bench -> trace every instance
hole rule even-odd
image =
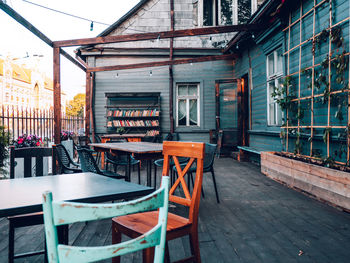
[[[260,157],[261,152],[260,150],[252,147],[246,146],[237,146],[237,147],[239,150],[238,161],[243,161],[247,159],[246,153],[245,155],[244,152],[247,152],[259,155]]]

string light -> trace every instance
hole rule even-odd
[[[152,70],[150,70],[150,74],[149,72],[150,78],[152,75]]]
[[[95,22],[91,21],[90,27],[90,31],[93,31],[93,28],[94,24],[93,23]]]
[[[160,40],[160,35],[158,35],[157,40],[158,43]]]
[[[118,71],[115,76],[115,78],[118,78],[119,76]]]

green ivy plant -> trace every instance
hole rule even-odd
[[[5,163],[6,158],[7,160],[8,154],[9,136],[9,135],[4,126],[0,126],[0,179],[3,178],[6,173],[5,168],[4,170]]]

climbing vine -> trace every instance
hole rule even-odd
[[[335,27],[323,29],[318,35],[313,38],[312,46],[312,50],[313,55],[321,49],[322,44],[331,42],[332,47],[332,51],[329,56],[328,52],[318,65],[311,67],[301,69],[300,75],[305,77],[305,83],[303,83],[308,90],[314,88],[315,94],[310,98],[315,103],[320,103],[320,105],[326,105],[330,104],[334,110],[334,118],[341,123],[345,118],[344,113],[344,108],[348,110],[348,83],[345,75],[349,62],[349,57],[345,48],[343,35],[341,26],[335,26]],[[286,112],[288,117],[285,119],[280,136],[284,144],[288,133],[295,138],[294,154],[301,154],[303,148],[302,141],[302,137],[308,137],[308,142],[311,144],[317,131],[312,127],[308,130],[310,134],[300,128],[298,129],[286,129],[286,123],[291,123],[298,122],[298,127],[302,126],[305,115],[305,111],[310,110],[311,112],[310,102],[302,104],[300,98],[297,98],[293,92],[294,82],[292,76],[286,76],[282,86],[275,87],[273,91],[272,96],[279,105],[282,111]],[[321,149],[312,148],[311,156],[322,160],[325,166],[332,166],[335,162],[337,156],[340,160],[348,150],[349,151],[347,143],[350,139],[350,126],[337,132],[331,126],[327,126],[323,131],[322,137],[325,144],[333,141],[339,145],[339,149],[333,149],[333,151],[329,156],[323,157]],[[330,11],[333,11],[332,6],[330,3]],[[334,12],[332,12],[332,19],[334,19]]]

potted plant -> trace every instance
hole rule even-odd
[[[4,177],[5,177],[6,171],[4,168],[5,166],[5,162],[8,156],[8,148],[9,136],[7,132],[6,131],[4,126],[0,126],[0,179]]]

